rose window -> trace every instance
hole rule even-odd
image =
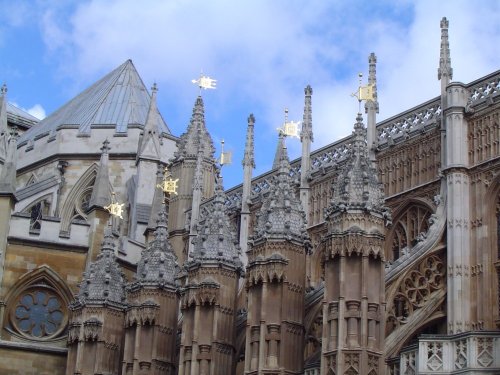
[[[32,338],[41,339],[50,338],[56,335],[63,327],[65,314],[63,304],[59,297],[47,290],[34,290],[23,293],[20,298],[16,307],[13,312],[12,321],[17,330],[24,335]]]

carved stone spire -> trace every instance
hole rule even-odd
[[[313,135],[312,120],[312,102],[311,97],[312,99],[313,89],[309,84],[304,90],[305,95],[304,110],[302,128],[300,137],[302,142],[304,142],[304,140],[308,140],[313,141],[314,139]]]
[[[109,151],[110,149],[109,144],[110,142],[106,139],[103,143],[101,150],[102,151],[100,159],[99,166],[94,184],[93,186],[91,198],[89,202],[89,209],[96,207],[102,208],[110,204],[110,186],[108,165],[109,157]]]
[[[441,37],[440,58],[438,72],[438,79],[445,83],[444,84],[445,88],[449,83],[453,77],[453,70],[451,66],[451,59],[449,43],[448,36],[448,31],[449,21],[444,16],[440,22],[441,32]]]
[[[179,269],[177,262],[177,258],[170,243],[168,238],[167,219],[166,206],[162,203],[158,218],[156,228],[154,234],[154,239],[141,254],[141,258],[137,265],[136,281],[133,285],[169,285],[175,288],[177,287],[176,279]]]
[[[377,61],[376,55],[372,52],[369,57],[369,70],[368,83],[373,86],[373,100],[367,100],[365,103],[365,111],[367,114],[367,140],[369,156],[371,161],[375,163],[375,150],[377,146],[376,119],[376,114],[379,113],[379,105],[377,97],[376,65]]]
[[[157,87],[155,82],[151,89],[151,98],[150,105],[143,133],[139,141],[138,154],[137,152],[138,158],[144,158],[154,160],[160,160],[160,136],[158,133],[158,118],[159,114],[157,106]]]
[[[309,176],[311,165],[310,157],[311,149],[311,143],[313,140],[312,117],[312,101],[311,99],[313,91],[309,84],[304,90],[305,95],[304,108],[303,121],[301,135],[302,148],[301,163],[300,192],[300,198],[302,206],[306,215],[309,213]]]
[[[2,170],[2,165],[5,161],[7,152],[8,144],[8,135],[7,112],[7,87],[4,83],[0,89],[0,174]]]
[[[146,229],[146,232],[154,231],[157,227],[157,220],[159,216],[163,209],[164,199],[164,193],[162,189],[157,187],[162,183],[164,175],[164,165],[160,163],[157,168],[157,176],[154,193],[148,225]]]
[[[264,200],[260,211],[258,215],[257,224],[252,238],[253,242],[257,242],[268,239],[277,240],[294,240],[302,243],[308,239],[305,223],[305,214],[302,208],[300,201],[295,194],[295,187],[290,174],[290,166],[286,147],[284,147],[279,155],[278,164],[278,173],[270,188],[269,194]]]
[[[204,112],[204,105],[202,97],[198,96],[195,103],[190,123],[186,132],[182,134],[178,142],[178,150],[175,155],[176,158],[190,156],[195,158],[201,144],[203,147],[205,157],[212,158],[215,151],[212,140],[206,128]]]
[[[0,89],[0,136],[8,130],[7,124],[7,87],[5,83],[4,83]]]
[[[354,127],[353,138],[348,159],[346,166],[339,175],[334,186],[334,192],[332,200],[332,205],[325,211],[327,219],[334,212],[350,210],[363,210],[369,213],[373,212],[381,214],[387,211],[384,200],[384,195],[377,177],[377,171],[369,160],[367,147],[365,139],[366,135],[366,130],[362,122],[362,115],[358,113]]]
[[[250,114],[248,118],[248,122],[246,138],[244,156],[242,163],[243,167],[250,166],[251,168],[255,168],[254,151],[254,129],[255,119],[253,114]]]
[[[101,251],[94,262],[91,262],[84,273],[77,299],[80,304],[84,305],[88,303],[95,304],[113,304],[121,306],[124,304],[125,294],[125,282],[123,273],[116,260],[114,239],[109,226],[108,226],[105,233],[104,240],[101,246]]]
[[[216,180],[215,195],[213,202],[213,206],[210,213],[199,226],[198,234],[194,241],[193,260],[196,263],[210,263],[214,261],[227,263],[235,266],[236,268],[241,269],[242,265],[239,259],[238,249],[235,244],[235,240],[228,217],[225,212],[225,206],[226,196],[223,189],[221,175]]]
[[[0,174],[0,193],[14,194],[16,190],[16,186],[17,150],[17,142],[19,135],[17,129],[17,127],[13,127],[10,131],[8,138],[6,139],[7,147],[5,161]]]
[[[271,169],[276,169],[280,167],[280,162],[283,158],[286,153],[285,137],[283,133],[284,132],[279,131],[278,143],[277,146],[273,163],[273,168]],[[288,157],[287,154],[286,157]]]

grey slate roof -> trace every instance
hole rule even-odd
[[[41,120],[35,117],[23,110],[19,108],[11,103],[7,103],[7,121],[10,123],[16,124],[16,126],[20,126],[26,128],[28,128],[34,125]]]
[[[81,93],[26,132],[20,139],[20,143],[34,138],[39,135],[49,133],[56,130],[62,125],[78,125],[81,133],[89,133],[92,127],[115,125],[116,132],[126,132],[129,125],[134,124],[145,125],[151,98],[131,60],[127,61]],[[159,113],[157,119],[159,131],[171,134],[170,130]]]

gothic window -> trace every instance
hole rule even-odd
[[[27,291],[20,295],[15,308],[13,312],[12,323],[15,329],[20,333],[29,337],[39,339],[51,337],[59,331],[63,322],[64,315],[62,301],[57,295],[48,289],[44,288],[37,288]]]
[[[29,213],[30,217],[30,221],[29,232],[33,234],[39,234],[41,229],[42,221],[42,217],[49,215],[50,211],[51,201],[51,196],[46,196],[40,199],[23,211]]]
[[[392,234],[392,241],[390,242],[392,247],[392,254],[387,254],[392,256],[392,260],[398,259],[403,253],[403,251],[408,251],[416,245],[421,237],[423,235],[429,230],[429,223],[428,221],[431,215],[431,211],[422,205],[413,205],[403,212],[395,222]]]
[[[4,323],[4,328],[15,337],[36,341],[61,340],[65,334],[68,320],[68,311],[67,307],[72,297],[71,292],[59,276],[47,266],[43,266],[23,276],[19,280],[9,293],[6,300],[7,308]]]
[[[84,190],[83,190],[76,200],[72,219],[71,220],[72,222],[76,220],[85,221],[87,217],[87,212],[89,207],[89,203],[92,195],[92,187],[90,187]]]
[[[76,221],[85,222],[87,218],[87,211],[92,192],[92,188],[95,180],[98,168],[97,164],[92,164],[79,179],[72,188],[65,200],[61,210],[61,225],[60,236],[69,236],[71,224]]]
[[[38,202],[33,206],[32,207],[30,211],[30,232],[40,231],[41,227],[42,211],[42,202]]]

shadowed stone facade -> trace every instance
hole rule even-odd
[[[195,98],[191,120],[184,134],[173,136],[155,104],[160,92],[155,84],[149,93],[130,59],[39,123],[9,103],[6,85],[0,90],[0,359],[0,374],[81,374],[159,375],[272,374],[339,375],[479,374],[500,372],[500,70],[467,84],[454,82],[446,18],[442,19],[438,77],[441,87],[438,96],[377,124],[378,103],[375,53],[368,57],[368,80],[375,94],[364,103],[365,119],[358,113],[351,136],[313,151],[313,88],[305,87],[300,159],[288,160],[285,137],[280,134],[272,170],[253,178],[255,163],[254,134],[260,124],[252,114],[247,117],[242,184],[224,191],[212,139],[205,124],[205,105],[201,96]],[[166,197],[159,187],[166,179],[179,180],[177,192]],[[121,220],[104,208],[114,200],[124,203]]]

